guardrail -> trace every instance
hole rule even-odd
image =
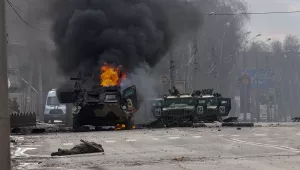
[[[36,126],[36,115],[37,114],[29,112],[31,113],[11,113],[10,116],[10,124],[11,128],[16,128],[30,126]]]

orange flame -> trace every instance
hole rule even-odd
[[[101,82],[101,86],[107,87],[112,86],[119,86],[122,80],[126,78],[126,74],[122,73],[121,74],[120,67],[122,66],[117,67],[111,66],[113,65],[108,65],[106,62],[101,68],[101,77],[100,75]]]

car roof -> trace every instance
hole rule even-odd
[[[57,96],[56,89],[52,89],[52,90],[48,92],[48,97],[53,97]]]

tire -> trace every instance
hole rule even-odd
[[[134,124],[134,122],[133,117],[131,117],[127,119],[126,122],[125,126],[125,130],[132,130],[132,128]]]

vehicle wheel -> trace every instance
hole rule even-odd
[[[127,130],[131,130],[134,124],[134,122],[133,117],[129,117],[131,118],[128,118],[125,125],[125,129]]]

